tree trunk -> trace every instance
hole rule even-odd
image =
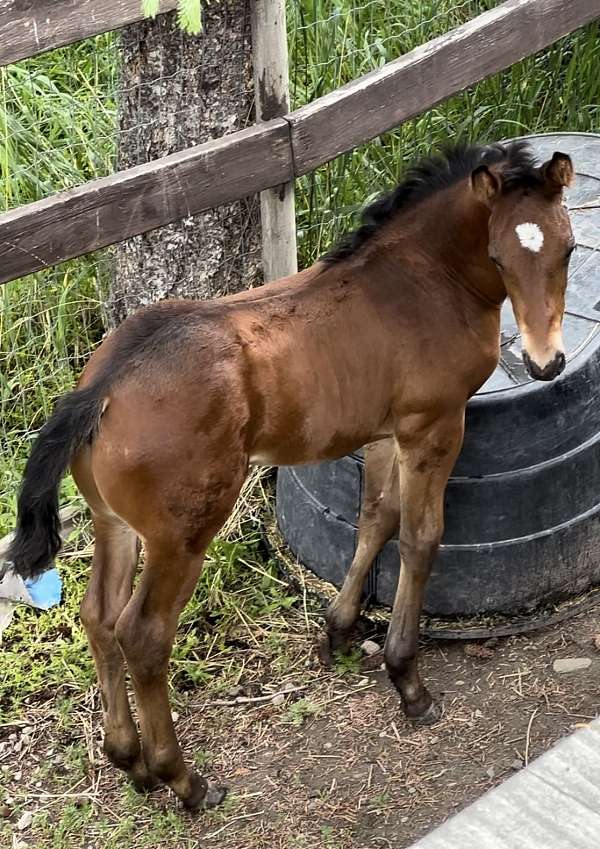
[[[249,0],[216,0],[203,6],[203,34],[192,38],[178,28],[175,12],[127,28],[121,35],[121,86],[119,109],[118,167],[122,170],[243,128],[254,121]],[[177,297],[208,298],[249,287],[261,281],[259,198],[254,198],[215,209],[126,241],[117,246],[114,278],[108,305],[109,322],[114,325],[139,306],[165,298]]]

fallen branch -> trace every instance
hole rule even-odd
[[[210,702],[211,705],[220,706],[233,706],[242,704],[263,703],[271,701],[278,696],[282,695],[285,696],[289,694],[307,689],[307,685],[300,686],[278,691],[264,696],[252,697],[239,696],[231,700],[224,700],[218,699]]]
[[[529,720],[526,737],[526,742],[524,760],[524,766],[527,767],[529,763],[529,758],[530,740],[531,730],[533,721],[539,710],[539,707],[536,707],[531,716]]]

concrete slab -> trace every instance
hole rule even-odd
[[[555,747],[486,795],[415,844],[411,849],[600,849],[600,719],[558,743]]]

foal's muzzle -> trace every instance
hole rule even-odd
[[[565,354],[561,351],[557,352],[552,360],[549,361],[543,368],[533,361],[527,352],[523,350],[523,360],[526,368],[531,377],[537,380],[545,381],[549,381],[554,379],[563,372],[566,364]]]

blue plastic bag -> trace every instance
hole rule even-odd
[[[41,574],[38,578],[25,580],[25,585],[31,597],[33,603],[35,607],[46,610],[60,603],[61,597],[62,582],[59,573],[55,567]]]

